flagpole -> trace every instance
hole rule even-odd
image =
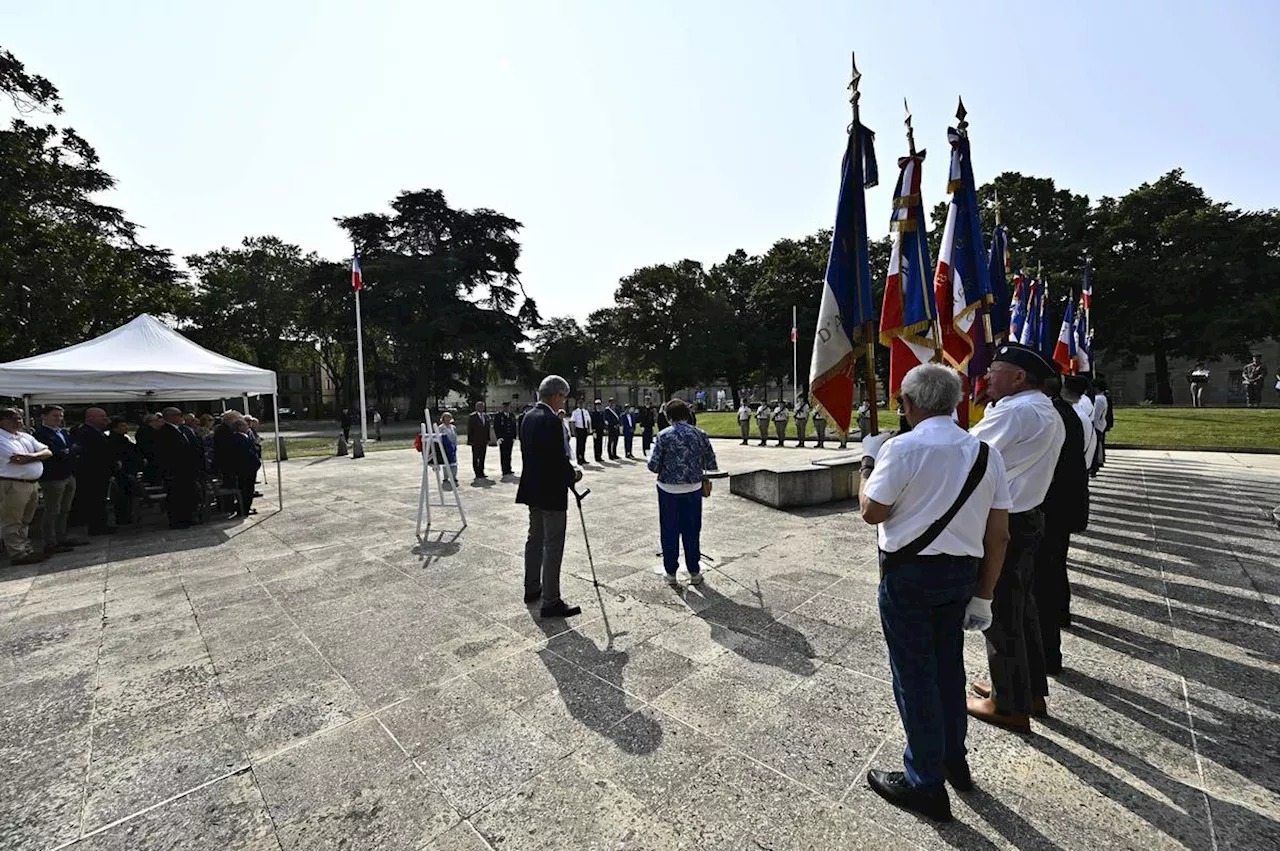
[[[942,346],[942,330],[935,297],[930,287],[930,282],[927,278],[929,271],[923,257],[923,248],[926,244],[925,223],[923,219],[923,206],[921,202],[921,219],[916,223],[919,233],[916,243],[917,247],[916,263],[921,270],[920,281],[925,305],[932,304],[933,324],[932,333],[934,349],[933,362],[941,362]],[[912,116],[906,99],[904,97],[905,123],[910,156],[914,158],[917,154],[912,121]]]
[[[875,342],[878,337],[874,319],[868,319],[863,326],[862,338],[864,343],[867,397],[870,404],[870,435],[879,434],[878,421],[878,405],[875,370]],[[859,92],[858,87],[861,75],[856,66],[856,56],[851,55],[852,66],[851,81],[849,85],[853,123],[851,133],[857,133],[860,122]]]
[[[793,410],[798,404],[798,336],[797,313],[797,307],[793,304],[793,321],[792,325],[791,338],[793,346]]]
[[[363,350],[362,321],[360,303],[361,287],[355,290],[355,309],[359,384],[361,440],[362,444],[367,444],[367,414],[364,361]]]

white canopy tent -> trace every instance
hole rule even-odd
[[[29,403],[100,403],[116,401],[203,401],[241,396],[271,394],[274,400],[278,386],[275,372],[245,364],[203,348],[148,314],[143,314],[128,323],[94,339],[42,355],[0,364],[0,395],[25,397]],[[276,452],[278,495],[282,507],[279,446]],[[275,434],[279,442],[278,405],[273,404]]]

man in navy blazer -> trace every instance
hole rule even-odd
[[[567,431],[558,414],[565,404],[569,391],[568,383],[559,376],[550,374],[541,383],[538,390],[539,403],[524,416],[520,426],[520,442],[523,466],[515,502],[529,506],[529,530],[525,548],[525,602],[530,605],[540,599],[542,603],[540,613],[543,618],[570,617],[581,613],[581,607],[567,605],[561,598],[560,579],[567,520],[568,491],[581,477],[581,471],[571,462]]]
[[[71,439],[64,427],[64,409],[56,404],[42,409],[41,422],[31,433],[35,439],[49,448],[53,456],[43,461],[43,470],[39,483],[44,500],[44,511],[42,525],[44,552],[50,554],[67,552],[77,545],[89,542],[70,539],[67,534],[68,520],[76,494],[77,482],[74,473],[74,457],[71,451]]]

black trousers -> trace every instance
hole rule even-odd
[[[608,457],[616,460],[618,456],[617,452],[619,440],[619,434],[617,429],[610,429],[608,433],[607,446]]]
[[[602,461],[603,440],[604,436],[602,432],[595,432],[593,435],[593,448],[595,461],[598,462]]]
[[[514,440],[509,438],[502,438],[499,443],[501,467],[503,475],[511,475],[513,471],[512,468],[512,459]]]
[[[642,438],[642,449],[644,454],[647,455],[650,449],[653,439],[653,426],[647,425],[643,427]]]
[[[241,472],[237,477],[236,483],[240,493],[241,501],[240,512],[241,516],[247,516],[251,508],[253,503],[256,484],[256,470]]]
[[[125,475],[114,476],[115,486],[112,496],[113,513],[117,524],[131,524],[133,519],[133,498],[135,483],[132,477]]]
[[[576,447],[575,445],[576,457],[579,464],[583,464],[587,462],[586,455],[586,451],[588,432],[580,429],[575,433]]]
[[[477,479],[484,475],[484,469],[487,450],[488,446],[484,443],[472,444],[472,457],[474,474]]]
[[[87,526],[90,535],[108,528],[107,516],[108,512],[108,497],[110,474],[81,473],[76,476],[76,485],[75,506],[79,521]]]
[[[1052,514],[1046,514],[1043,536],[1036,550],[1033,587],[1045,663],[1047,671],[1060,671],[1062,666],[1061,643],[1061,628],[1067,621],[1070,602],[1070,590],[1067,566],[1070,533],[1055,521]]]
[[[1001,574],[993,593],[993,623],[985,633],[993,697],[999,711],[1030,714],[1032,698],[1048,696],[1048,686],[1038,613],[1034,591],[1036,551],[1043,534],[1043,517],[1038,508],[1009,516],[1010,539]]]
[[[199,491],[194,476],[176,476],[166,479],[167,492],[166,509],[170,524],[188,524],[193,520],[199,501]]]

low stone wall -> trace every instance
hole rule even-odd
[[[860,458],[820,464],[811,464],[756,470],[731,475],[729,484],[731,493],[777,509],[819,505],[851,499],[857,496],[857,477]]]

